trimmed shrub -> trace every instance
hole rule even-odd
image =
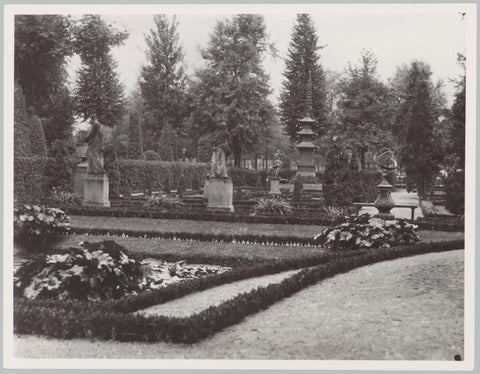
[[[31,153],[35,156],[40,157],[47,157],[47,148],[45,136],[43,127],[42,122],[38,116],[30,116],[29,119],[29,133]]]
[[[279,178],[290,180],[295,177],[296,173],[296,171],[295,170],[285,169],[280,169],[279,168],[278,173]]]
[[[201,190],[200,189],[200,182],[199,178],[198,173],[194,173],[192,177],[191,185],[191,189],[195,191]]]
[[[197,152],[197,158],[199,162],[202,162],[207,163],[211,161],[211,159],[213,151],[213,137],[212,133],[208,133],[208,134],[203,135],[198,139]],[[232,178],[233,180],[233,175]]]
[[[186,189],[186,184],[185,175],[182,173],[181,173],[178,179],[177,190],[177,195],[181,197],[183,197],[185,193]]]
[[[259,172],[257,171],[239,168],[231,168],[228,173],[232,180],[234,186],[238,187],[242,186],[246,186],[255,187],[259,176]],[[262,185],[259,186],[262,187]]]
[[[128,159],[141,159],[143,152],[143,148],[141,131],[139,115],[137,112],[129,114],[128,133],[128,151],[127,155]]]
[[[300,201],[303,188],[302,178],[300,176],[296,176],[294,179],[293,199],[295,201]]]
[[[164,194],[159,195],[147,196],[146,201],[144,205],[145,207],[158,209],[162,211],[169,211],[179,209],[185,205],[181,200],[181,199],[176,196],[171,196]]]
[[[49,154],[49,163],[46,170],[47,186],[49,190],[52,187],[56,187],[62,190],[71,192],[73,189],[73,185],[74,173],[76,165],[76,148],[73,139],[68,139],[64,140],[57,139],[52,144]]]
[[[350,164],[339,144],[333,142],[326,155],[326,159],[327,161],[323,178],[323,187],[326,206],[338,206],[343,207],[351,205],[354,201],[358,201],[360,193],[359,180],[359,172],[355,165]]]
[[[137,192],[143,192],[149,188],[155,191],[160,191],[169,192],[170,189],[178,186],[179,179],[182,174],[185,176],[185,188],[192,188],[192,183],[193,175],[196,175],[203,185],[208,168],[208,164],[198,163],[168,162],[160,161],[126,160],[119,160],[115,162],[119,174],[118,184],[119,194],[129,194]]]
[[[15,294],[30,299],[54,299],[63,300],[74,299],[95,301],[116,298],[139,291],[149,286],[141,264],[130,258],[125,248],[112,241],[103,241],[92,243],[87,242],[81,243],[81,248],[70,248],[66,254],[41,255],[21,266],[16,273]]]
[[[149,150],[143,153],[143,159],[147,161],[160,161],[160,156],[157,152],[150,150]]]
[[[25,205],[14,209],[14,235],[15,241],[28,249],[37,249],[43,246],[50,244],[62,234],[70,231],[69,217],[60,209],[34,205]]]
[[[417,226],[410,224],[405,219],[391,220],[385,220],[376,217],[372,217],[368,214],[364,214],[360,216],[354,215],[349,217],[345,217],[345,221],[338,226],[326,229],[314,238],[320,245],[324,245],[335,250],[350,250],[367,249],[384,248],[396,245],[416,244],[421,242],[414,230]]]
[[[448,173],[447,177],[443,178],[444,185],[444,189],[446,194],[446,208],[452,213],[456,215],[464,215],[465,195],[465,173],[463,169],[458,169],[456,170],[452,170]]]
[[[160,156],[162,161],[166,161],[170,162],[178,160],[178,151],[177,137],[175,131],[169,123],[167,123],[162,130],[158,143],[158,153]]]
[[[254,215],[287,215],[292,213],[292,208],[291,204],[287,201],[273,198],[274,199],[261,199],[254,208]]]
[[[25,202],[32,203],[41,201],[45,197],[48,190],[46,175],[45,177],[47,165],[51,165],[53,161],[47,158],[33,157],[14,157],[14,198],[19,202]]]
[[[27,157],[31,156],[31,152],[29,130],[27,124],[27,114],[25,101],[25,97],[22,90],[20,86],[15,81],[14,98],[14,157]]]

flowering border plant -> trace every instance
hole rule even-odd
[[[371,249],[380,248],[386,248],[394,245],[417,244],[421,242],[415,231],[417,226],[409,223],[404,219],[385,220],[380,218],[370,216],[369,214],[364,214],[359,216],[355,215],[344,218],[345,221],[337,226],[323,230],[321,233],[314,238],[320,245],[324,245],[332,249],[339,250]]]
[[[50,241],[54,240],[59,235],[69,231],[70,229],[69,217],[60,209],[34,205],[25,205],[14,209],[14,237],[17,242],[30,248],[43,245]]]

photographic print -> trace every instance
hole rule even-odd
[[[11,368],[335,369],[469,370],[473,368],[474,218],[475,196],[476,4],[451,4],[181,5],[9,5],[5,8],[4,227],[4,366]]]

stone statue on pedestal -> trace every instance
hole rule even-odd
[[[97,122],[93,122],[89,135],[87,136],[85,140],[88,144],[86,155],[87,161],[88,162],[87,169],[87,173],[97,175],[105,174],[103,152],[103,147],[104,143],[100,124]]]
[[[211,165],[210,178],[228,178],[227,167],[227,161],[228,157],[231,153],[229,143],[229,135],[227,131],[225,122],[222,122],[216,135],[214,139],[213,146],[213,151],[211,159]]]
[[[274,171],[274,177],[277,178],[278,178],[278,170],[283,164],[282,159],[283,153],[281,150],[277,150],[274,155],[273,167]]]

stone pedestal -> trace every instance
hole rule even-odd
[[[81,205],[88,207],[110,207],[109,196],[109,180],[106,174],[97,175],[91,174],[86,174],[84,181],[84,199]]]
[[[378,190],[378,196],[373,205],[378,209],[379,213],[374,216],[384,219],[389,219],[387,220],[395,219],[394,215],[390,213],[390,210],[396,205],[391,195],[391,192],[393,188],[388,182],[384,176],[380,184],[377,186]]]
[[[208,192],[209,180],[209,176],[207,176],[205,180],[204,187],[204,191],[203,195],[204,199],[208,199]]]
[[[78,194],[83,200],[84,196],[84,190],[85,178],[87,174],[87,167],[88,163],[85,161],[81,161],[76,167],[74,178],[74,193]]]
[[[234,212],[233,201],[233,184],[231,178],[209,178],[208,183],[208,201],[207,210],[213,211]]]
[[[273,178],[269,178],[271,186],[269,193],[270,194],[278,195],[281,194],[280,188],[280,181],[278,177],[271,177]]]

